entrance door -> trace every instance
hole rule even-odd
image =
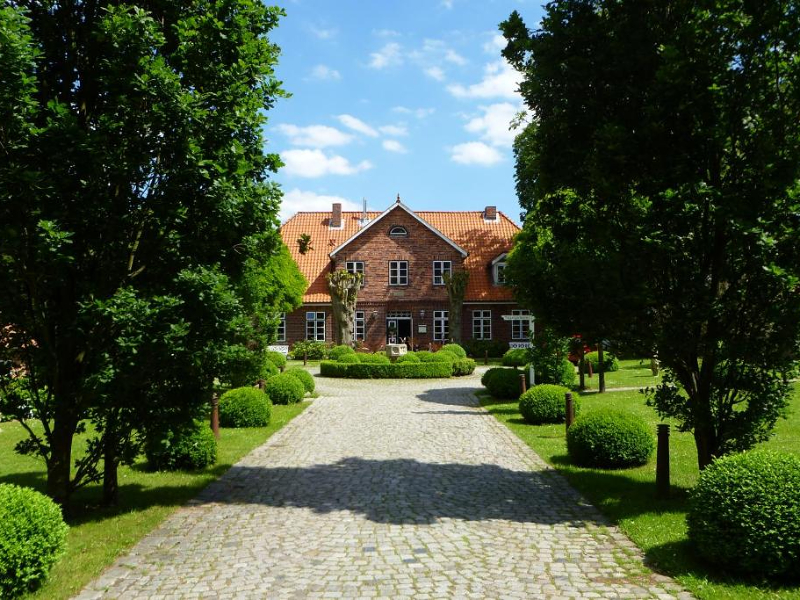
[[[387,322],[386,339],[388,344],[399,343],[405,343],[410,344],[412,332],[412,320],[410,311],[392,311],[387,316]]]

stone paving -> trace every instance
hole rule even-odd
[[[691,598],[675,582],[644,567],[640,551],[502,424],[478,407],[473,392],[480,386],[478,376],[442,381],[360,381],[317,379],[321,395],[312,406],[145,538],[77,596],[81,600],[100,598],[418,598]]]

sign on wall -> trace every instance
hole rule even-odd
[[[527,341],[523,342],[509,342],[509,348],[511,349],[530,348],[532,347],[532,343],[530,341]]]
[[[268,350],[272,351],[279,352],[285,356],[288,355],[289,350],[289,346],[287,345],[270,345],[269,347],[268,345]]]

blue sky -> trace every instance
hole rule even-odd
[[[415,210],[478,210],[493,204],[516,221],[520,213],[514,189],[511,120],[522,107],[516,91],[518,76],[499,55],[503,44],[497,26],[516,8],[530,26],[538,22],[543,12],[538,1],[508,0],[408,0],[392,2],[384,0],[285,0],[282,4],[287,14],[270,38],[283,49],[277,74],[293,97],[282,100],[268,113],[267,150],[280,153],[286,165],[275,178],[284,187],[282,221],[298,210],[328,210],[333,202],[342,202],[346,210],[359,210],[364,197],[372,211],[387,209],[399,192],[403,201]]]

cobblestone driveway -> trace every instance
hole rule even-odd
[[[673,581],[644,569],[639,551],[588,504],[508,430],[476,405],[477,376],[446,381],[376,382],[317,379],[322,398],[168,520],[83,591],[79,598],[534,598],[688,598]]]

